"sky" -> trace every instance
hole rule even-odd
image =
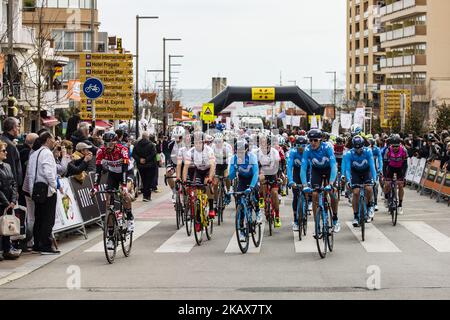
[[[179,77],[177,88],[186,89],[211,89],[211,78],[219,76],[228,78],[228,85],[241,86],[271,86],[280,84],[280,71],[282,75],[283,85],[292,85],[294,80],[304,90],[310,90],[310,80],[303,77],[313,76],[313,87],[317,89],[333,89],[333,76],[326,71],[337,71],[338,88],[345,88],[346,30],[346,2],[342,0],[125,0],[97,0],[101,24],[100,30],[123,38],[123,47],[135,53],[136,44],[136,15],[145,16],[159,16],[158,20],[140,20],[140,85],[145,83],[146,69],[162,69],[163,61],[163,38],[181,38],[182,41],[166,41],[166,53],[173,55],[184,55],[184,58],[171,59],[173,64],[182,64],[182,67],[173,67],[173,71],[180,71],[173,77]],[[147,82],[162,80],[162,75],[148,73]]]

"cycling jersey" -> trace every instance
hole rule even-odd
[[[97,176],[96,180],[96,184],[99,184],[103,168],[105,168],[108,172],[116,174],[122,174],[122,181],[125,185],[127,179],[127,175],[129,163],[129,152],[127,148],[119,144],[117,144],[112,151],[108,151],[105,146],[99,149],[96,156]]]
[[[249,187],[254,188],[257,186],[259,175],[258,161],[256,155],[249,152],[245,154],[245,159],[239,158],[238,155],[234,155],[231,159],[230,164],[230,168],[229,179],[234,180],[237,175],[239,180],[238,187],[238,192],[244,191]]]
[[[376,146],[375,145],[372,149],[373,156],[375,161],[376,169],[377,167],[377,172],[381,174],[382,173],[383,163],[383,159],[380,148],[379,148]]]
[[[288,156],[287,173],[288,178],[288,182],[289,184],[294,183],[301,183],[300,177],[301,167],[303,156],[303,151],[301,154],[297,149],[293,149],[289,152]]]
[[[326,175],[328,179],[330,184],[334,184],[337,176],[337,165],[336,160],[333,149],[328,143],[324,143],[322,142],[318,149],[314,150],[312,149],[311,144],[307,147],[303,155],[301,171],[301,178],[302,184],[306,185],[308,183],[307,174],[309,168],[311,168],[312,178],[311,184],[313,181],[322,180],[321,178],[315,177],[316,176]]]
[[[279,167],[281,159],[280,156],[279,151],[274,148],[271,148],[269,153],[263,152],[262,149],[258,149],[256,153],[257,158],[261,168],[261,173],[267,176],[275,176],[278,172]]]
[[[345,174],[347,181],[350,181],[355,184],[366,184],[371,180],[376,182],[377,173],[375,168],[374,159],[372,151],[368,148],[364,147],[363,151],[360,155],[353,149],[346,153],[343,160],[345,169],[346,169]],[[364,179],[360,179],[363,175]]]
[[[214,151],[209,147],[205,145],[202,151],[198,151],[195,147],[191,148],[186,155],[187,156],[187,160],[191,164],[191,168],[193,165],[197,169],[202,171],[207,170],[209,170],[211,166],[211,162],[215,162],[215,160]]]
[[[227,165],[228,163],[229,158],[233,155],[233,151],[231,145],[225,142],[220,145],[216,144],[215,143],[212,147],[215,157],[216,161],[216,165]]]
[[[397,153],[394,150],[392,146],[391,147],[387,149],[385,155],[385,159],[387,162],[388,166],[395,168],[402,168],[407,160],[407,153],[403,146],[400,146],[400,147]]]

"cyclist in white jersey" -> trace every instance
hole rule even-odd
[[[215,156],[216,166],[216,170],[215,174],[218,176],[214,180],[214,196],[216,203],[218,199],[218,189],[219,179],[225,179],[226,189],[226,195],[230,191],[231,183],[228,177],[229,172],[228,167],[230,159],[233,155],[233,150],[230,144],[224,141],[224,137],[222,133],[218,132],[215,136],[214,143],[212,147]]]

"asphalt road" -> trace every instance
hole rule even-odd
[[[230,205],[226,212],[224,226],[214,228],[213,239],[198,247],[193,237],[188,238],[184,230],[176,231],[174,212],[169,193],[167,189],[152,202],[137,209],[137,239],[134,244],[131,257],[125,259],[120,252],[114,265],[107,264],[101,244],[102,239],[97,230],[91,231],[89,240],[35,271],[16,280],[0,286],[0,295],[13,299],[246,299],[450,299],[450,207],[410,190],[406,194],[405,215],[399,217],[399,225],[394,228],[383,206],[368,230],[367,241],[361,244],[359,231],[348,225],[352,219],[351,208],[345,203],[340,204],[340,217],[342,221],[342,231],[335,238],[335,250],[323,260],[319,257],[309,231],[307,239],[299,243],[291,228],[292,214],[290,197],[284,199],[282,206],[282,227],[270,238],[266,228],[261,247],[245,255],[239,254],[234,236],[234,215]]]

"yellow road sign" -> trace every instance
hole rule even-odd
[[[91,61],[87,60],[82,63],[80,63],[80,68],[83,69],[96,69],[94,70],[101,69],[133,69],[133,62],[129,61],[105,61],[103,60],[99,61],[93,60]]]
[[[116,83],[125,84],[133,84],[134,79],[133,76],[102,76],[98,78],[106,85],[109,84],[118,84]],[[86,80],[93,77],[85,74],[80,76],[80,82],[84,83]]]
[[[103,112],[97,113],[96,111],[96,119],[99,120],[130,120],[134,117],[132,113],[113,113],[115,114],[107,113],[101,113]],[[92,120],[92,113],[90,112],[80,112],[80,115],[81,119],[86,120]]]
[[[132,76],[133,74],[133,70],[131,69],[80,69],[80,77],[84,77],[85,78],[88,76],[101,78],[102,77],[117,77]]]
[[[215,121],[214,108],[214,104],[209,103],[203,105],[202,116],[202,120],[206,122],[211,122]]]
[[[104,54],[96,53],[92,54],[90,53],[80,54],[80,61],[82,62],[95,60],[120,61],[133,61],[133,57],[132,54]]]
[[[400,121],[401,106],[402,100],[402,94],[406,98],[405,103],[405,112],[407,116],[411,110],[411,90],[381,90],[380,107],[380,122],[382,128],[391,128],[392,122],[396,120]]]
[[[98,106],[108,106],[115,107],[113,106],[122,107],[133,107],[134,105],[134,100],[132,99],[120,99],[122,100],[116,99],[108,99],[103,98],[95,100],[95,105]],[[84,105],[91,105],[93,104],[93,100],[89,99],[87,99],[83,97],[81,100],[81,104]]]
[[[255,101],[275,101],[275,94],[276,96],[275,88],[252,88],[252,100]]]

